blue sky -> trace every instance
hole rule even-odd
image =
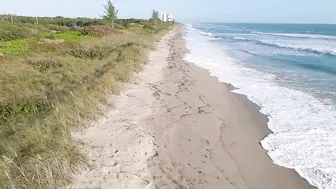
[[[112,0],[119,11],[119,17],[126,18],[132,17],[137,18],[148,18],[154,8],[160,11],[171,12],[177,20],[187,22],[207,21],[226,22],[246,22],[299,23],[336,23],[336,0],[140,0]],[[4,0],[0,4],[0,13],[11,13],[20,15],[43,16],[55,16],[59,15],[71,17],[83,16],[84,17],[98,17],[103,13],[102,5],[107,1],[103,0],[8,0]]]

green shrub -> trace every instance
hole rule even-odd
[[[0,53],[3,53],[7,55],[17,55],[26,53],[29,49],[29,44],[27,40],[25,39],[17,39],[19,40],[5,41],[0,41]]]
[[[61,26],[57,25],[56,25],[49,24],[45,25],[45,27],[51,30],[57,31],[60,32],[65,32],[71,30],[69,28],[65,26]]]
[[[116,34],[117,32],[117,30],[116,29],[104,26],[88,26],[90,27],[85,27],[85,28],[81,30],[81,35],[85,36],[87,35],[95,37],[100,37],[107,36],[112,34]]]
[[[1,24],[0,27],[0,41],[8,41],[17,39],[21,39],[29,37],[29,32],[26,28],[17,26],[18,25],[10,24]]]
[[[55,34],[55,38],[58,39],[64,39],[66,41],[72,42],[76,41],[92,39],[95,37],[89,36],[84,36],[80,34],[82,33],[75,31],[67,31],[69,32],[64,32]]]
[[[33,67],[38,69],[42,72],[48,69],[53,68],[59,68],[63,67],[63,62],[59,60],[47,59],[45,60],[29,60],[28,59],[27,64],[32,66]]]
[[[67,42],[74,42],[84,40],[94,39],[96,37],[90,36],[85,36],[80,33],[82,32],[76,31],[65,31],[67,32],[50,33],[46,33],[42,34],[39,38],[41,40],[47,39],[54,40],[61,39]]]
[[[141,26],[137,25],[133,25],[128,28],[128,29],[135,32],[139,32],[145,34],[150,34],[155,33],[155,29],[152,27],[147,25]]]
[[[83,28],[81,32],[80,32],[82,36],[84,36],[88,35],[98,37],[99,33],[98,35],[95,31],[93,31],[91,27],[85,27],[84,30]]]
[[[51,32],[51,30],[44,26],[47,26],[45,25],[40,24],[38,25],[27,23],[28,24],[23,24],[23,26],[27,28],[29,30],[34,29],[32,30],[37,30],[39,31],[39,35],[40,34],[48,32]]]
[[[99,49],[92,49],[76,48],[77,49],[72,49],[69,51],[65,53],[68,54],[77,58],[87,59],[91,59],[91,60],[95,59],[99,59],[100,60],[107,56],[107,52],[105,50]]]
[[[34,99],[28,99],[10,103],[5,105],[0,105],[0,124],[1,122],[5,122],[8,120],[10,120],[20,116],[27,115],[36,112],[45,110],[49,108],[51,106],[45,100],[36,98],[32,98]]]

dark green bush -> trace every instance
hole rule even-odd
[[[27,64],[33,66],[35,68],[39,69],[40,71],[44,71],[51,68],[59,68],[63,67],[63,62],[59,60],[48,59],[46,60],[31,60],[27,61]]]
[[[61,26],[49,24],[47,25],[45,25],[45,27],[51,30],[58,31],[58,32],[62,32],[69,31],[69,28],[64,26]]]
[[[88,59],[92,59],[90,60],[97,59],[102,60],[103,58],[107,56],[107,52],[105,50],[99,49],[92,49],[76,48],[77,49],[72,49],[69,51],[65,53],[68,54],[77,58]]]
[[[83,28],[80,32],[81,34],[81,35],[85,36],[88,35],[93,36],[96,34],[92,33],[92,30],[88,27]]]
[[[10,119],[12,119],[16,117],[25,115],[36,112],[45,110],[49,108],[51,104],[48,104],[46,100],[42,99],[35,98],[33,99],[28,99],[3,105],[0,104],[0,122],[5,122]]]
[[[112,34],[116,34],[118,32],[113,28],[105,26],[88,26],[90,27],[86,27],[81,30],[81,35],[85,36],[86,35],[92,36],[95,37],[100,37],[107,36]]]
[[[29,37],[29,30],[25,29],[27,28],[17,26],[17,25],[2,23],[0,26],[0,41],[8,41],[17,39],[21,39]]]

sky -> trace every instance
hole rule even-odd
[[[149,18],[153,9],[163,12],[168,12],[172,13],[177,21],[188,23],[197,22],[238,22],[277,23],[336,23],[336,0],[140,0],[111,0],[119,12],[118,17],[123,18]],[[107,0],[0,0],[0,14],[12,14],[32,16],[55,16],[78,17],[100,17],[103,13],[103,5]]]

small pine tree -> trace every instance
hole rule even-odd
[[[159,20],[159,12],[155,10],[153,10],[152,13],[152,18],[150,18],[154,21],[155,21],[154,29],[156,30],[157,21]]]
[[[155,10],[153,10],[152,13],[152,20],[159,20],[159,12]]]
[[[112,0],[108,0],[106,5],[104,5],[105,13],[106,14],[102,17],[107,20],[111,23],[111,27],[114,27],[114,23],[117,18],[118,10],[116,10],[114,6],[111,1]]]

